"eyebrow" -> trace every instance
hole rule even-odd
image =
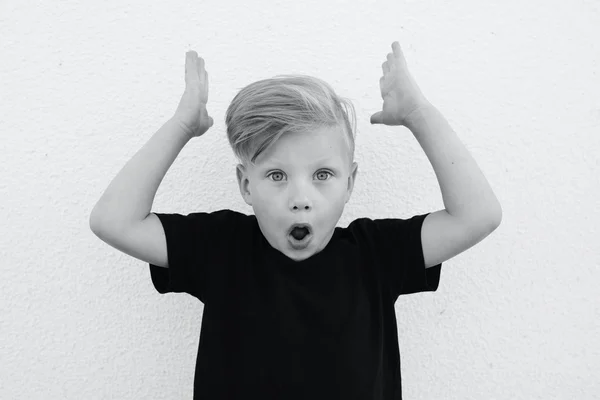
[[[333,164],[334,160],[330,157],[326,157],[314,161],[311,165],[324,164]],[[267,165],[274,165],[272,164],[279,165],[284,165],[287,163],[286,162],[279,160],[274,159],[266,162],[264,163]]]

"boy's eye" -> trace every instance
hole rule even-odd
[[[267,177],[276,182],[283,181],[285,176],[283,172],[277,171],[275,171],[268,174]],[[320,170],[322,171],[317,172],[316,176],[318,180],[322,181],[327,180],[330,176],[334,176],[333,175],[330,171],[324,170]]]
[[[270,178],[275,181],[279,181],[283,180],[283,173],[278,171],[276,171],[269,174],[268,173],[268,177],[272,177]]]
[[[324,170],[317,172],[317,179],[320,180],[327,180],[329,176],[332,176],[333,174],[331,172]]]

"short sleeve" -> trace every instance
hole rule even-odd
[[[227,238],[232,239],[232,234],[236,228],[236,224],[242,214],[229,210],[222,210],[211,213],[192,213],[187,215],[156,213],[165,231],[169,268],[149,264],[152,282],[156,290],[162,294],[171,292],[188,293],[206,304],[207,287],[214,278],[215,270],[224,266],[228,261]]]
[[[385,284],[394,302],[401,295],[429,291],[436,291],[439,284],[441,268],[442,263],[425,269],[425,264],[421,239],[421,231],[424,220],[428,214],[416,215],[408,219],[361,219],[370,251],[372,251],[375,262],[380,268]]]

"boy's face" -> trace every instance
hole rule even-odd
[[[292,259],[298,261],[306,259],[325,248],[332,236],[336,225],[352,192],[357,171],[357,163],[351,161],[348,147],[344,139],[345,134],[341,128],[323,128],[300,134],[285,134],[265,152],[256,159],[255,165],[237,165],[237,177],[241,193],[246,203],[252,206],[261,230],[270,245]],[[303,229],[292,229],[295,224],[309,225],[308,233]]]

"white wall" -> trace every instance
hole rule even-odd
[[[397,304],[405,399],[600,399],[599,223],[600,80],[600,3],[593,1],[377,1],[306,1],[286,2],[168,1],[42,2],[12,0],[0,3],[0,55],[1,209],[0,399],[190,399],[203,305],[189,295],[159,295],[152,286],[147,265],[104,244],[88,228],[89,213],[115,174],[173,113],[184,89],[184,52],[193,48],[205,59],[210,78],[209,111],[216,123],[210,132],[186,145],[158,190],[153,211],[183,213],[224,208],[252,212],[239,195],[234,175],[235,161],[225,138],[224,113],[235,92],[253,81],[283,73],[309,73],[330,82],[340,94],[353,100],[359,115],[356,157],[360,167],[355,192],[339,224],[345,226],[356,217],[403,217],[444,208],[434,171],[416,140],[406,128],[369,125],[369,116],[381,108],[379,85],[381,66],[395,39],[402,43],[410,68],[425,94],[445,115],[484,172],[503,206],[503,221],[499,229],[478,245],[444,264],[439,291],[400,298]]]

